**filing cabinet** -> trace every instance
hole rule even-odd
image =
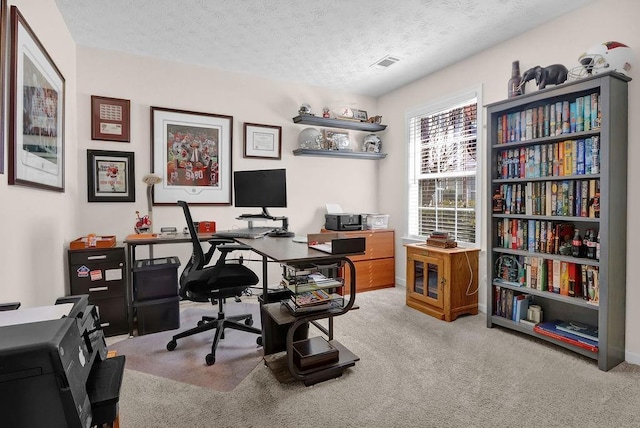
[[[68,261],[71,295],[88,294],[90,303],[98,307],[101,323],[105,336],[124,334],[128,332],[126,295],[126,259],[123,245],[109,248],[89,248],[81,250],[68,250]]]

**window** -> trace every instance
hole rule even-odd
[[[436,230],[448,232],[450,237],[461,243],[475,244],[479,239],[480,208],[477,201],[482,199],[478,192],[479,187],[478,143],[477,124],[481,122],[478,110],[480,91],[473,91],[440,103],[426,106],[407,114],[409,147],[408,208],[408,231],[410,236],[424,238]]]

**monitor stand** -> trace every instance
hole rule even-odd
[[[258,214],[243,214],[238,217],[238,219],[248,221],[249,225],[249,229],[253,227],[253,219],[266,219],[276,221],[282,221],[282,226],[273,230],[272,232],[268,233],[268,236],[273,237],[292,237],[296,234],[288,230],[288,217],[284,216],[280,217],[277,217],[270,215],[267,209],[263,207],[262,209],[262,213]]]

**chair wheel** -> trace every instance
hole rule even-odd
[[[253,324],[253,319],[251,318],[247,318],[244,323],[248,326],[252,326]]]
[[[215,356],[212,354],[207,354],[205,360],[206,358],[206,364],[210,366],[214,364],[215,362]]]
[[[263,344],[262,336],[258,336],[256,340],[256,342],[258,346],[262,346]]]
[[[171,341],[167,343],[166,348],[168,351],[172,351],[177,347],[177,343],[176,340],[171,340]]]

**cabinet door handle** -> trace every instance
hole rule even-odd
[[[106,259],[107,257],[107,255],[96,255],[94,256],[90,256],[86,258],[89,260],[99,260]]]
[[[89,288],[88,291],[91,292],[108,291],[108,286],[104,286],[102,287],[97,287]]]
[[[108,322],[103,322],[105,323],[101,323],[100,326],[102,328],[111,326],[110,325],[110,323]]]

